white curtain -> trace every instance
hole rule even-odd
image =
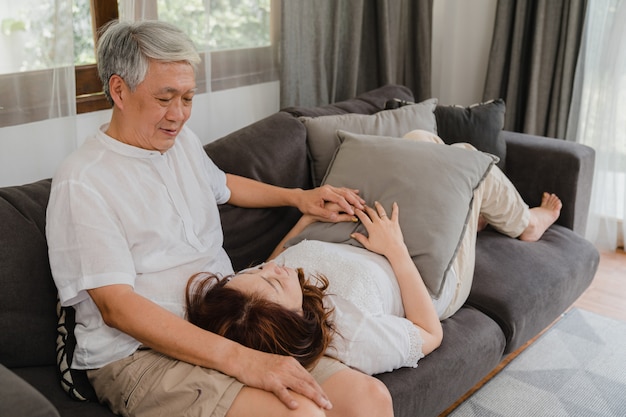
[[[618,245],[622,245],[625,228],[626,184],[626,8],[626,0],[589,0],[587,10],[581,50],[576,70],[575,89],[569,121],[567,139],[588,145],[594,148],[596,152],[595,172],[587,236],[600,250],[615,250]]]

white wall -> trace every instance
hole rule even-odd
[[[467,105],[481,101],[493,28],[493,22],[497,0],[435,0],[433,15],[433,61],[432,96],[439,98],[440,104],[456,104]],[[72,118],[50,120],[18,126],[0,128],[0,186],[23,184],[52,176],[60,162],[100,125],[108,121],[111,111],[100,111],[77,116],[77,122]],[[206,143],[263,118],[279,110],[279,82],[258,85],[198,95],[194,100],[194,109],[188,124],[198,135]]]
[[[457,104],[466,106],[482,101],[488,59],[491,43],[497,0],[435,0],[433,8],[432,86],[432,96],[438,98],[440,104]]]

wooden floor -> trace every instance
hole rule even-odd
[[[572,306],[626,322],[626,254],[623,250],[619,249],[614,252],[601,253],[598,270],[591,285]],[[500,365],[452,406],[438,417],[443,417],[452,412],[455,408],[492,378],[526,348],[535,341],[538,336],[507,357]]]
[[[619,250],[615,252],[602,253],[599,267],[593,282],[587,290],[573,305],[577,307],[626,322],[626,252]]]

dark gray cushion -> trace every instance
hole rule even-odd
[[[3,417],[58,417],[59,413],[46,397],[45,397],[28,383],[2,365],[0,365],[0,391],[1,395],[0,406],[0,415]]]
[[[372,115],[350,114],[314,117],[300,117],[307,130],[307,144],[311,160],[313,181],[316,186],[320,185],[335,153],[340,144],[336,131],[341,130],[360,134],[379,135],[401,137],[412,130],[421,129],[436,133],[436,121],[433,113],[437,102],[434,98],[420,103],[402,107],[397,109],[382,111]]]
[[[565,227],[553,224],[539,241],[530,243],[507,237],[490,229],[478,233],[476,248],[476,261],[473,285],[467,303],[488,315],[501,326],[506,337],[507,345],[506,353],[512,352],[537,334],[569,307],[590,284],[598,265],[599,253],[591,243]]]
[[[16,368],[11,370],[41,393],[50,401],[63,417],[113,417],[114,415],[107,406],[96,402],[77,402],[70,398],[61,388],[58,382],[58,376],[54,366],[47,367],[38,367]]]
[[[204,146],[205,150],[216,165],[226,172],[250,178],[274,185],[291,188],[310,188],[311,184],[306,151],[306,133],[302,124],[288,113],[280,112]],[[266,260],[275,247],[296,222],[300,215],[296,208],[246,209],[226,204],[219,207],[224,235],[224,247],[231,259],[236,271]]]
[[[393,397],[394,417],[437,416],[457,400],[497,366],[501,360],[505,345],[505,339],[498,325],[488,317],[473,308],[462,307],[456,314],[442,322],[444,336],[441,346],[430,354],[420,360],[417,368],[401,368],[389,373],[380,374],[376,376],[385,383]]]
[[[506,157],[506,143],[500,136],[504,123],[506,106],[502,98],[482,103],[475,104],[467,107],[461,106],[438,106],[435,110],[438,135],[448,144],[463,142],[469,143],[481,151],[490,153],[499,157],[498,167],[504,170]]]
[[[494,158],[487,154],[456,147],[389,137],[361,135],[341,131],[337,134],[342,141],[323,183],[358,189],[369,206],[378,200],[390,214],[392,202],[397,202],[400,210],[400,222],[407,247],[431,294],[438,296],[466,228],[474,191],[494,163]],[[344,243],[361,246],[349,235],[355,231],[367,233],[362,225],[348,222],[335,224],[319,222],[307,227],[301,234],[287,243],[292,244],[307,239]]]
[[[50,271],[45,233],[45,215],[49,194],[50,180],[43,180],[35,183],[20,186],[0,188],[0,259],[0,332],[2,339],[0,346],[0,362],[9,367],[24,366],[53,365],[55,361],[56,297],[57,292]]]
[[[396,98],[405,101],[410,102],[414,100],[413,94],[408,87],[400,85],[389,84],[384,86],[365,92],[354,98],[326,105],[314,107],[289,107],[281,110],[289,113],[295,117],[299,117],[303,116],[310,117],[316,117],[326,115],[333,115],[350,113],[365,114],[372,114],[384,109],[387,102]]]

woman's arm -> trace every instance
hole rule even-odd
[[[365,227],[369,235],[368,237],[356,232],[352,237],[358,241],[367,249],[386,257],[391,265],[400,287],[403,305],[407,319],[414,323],[421,331],[424,342],[423,347],[423,352],[425,356],[440,346],[443,336],[442,327],[431,299],[423,280],[412,259],[405,244],[399,224],[399,209],[395,202],[393,206],[391,218],[388,218],[383,207],[377,201],[374,209],[366,206],[365,211],[357,210],[356,215]]]

